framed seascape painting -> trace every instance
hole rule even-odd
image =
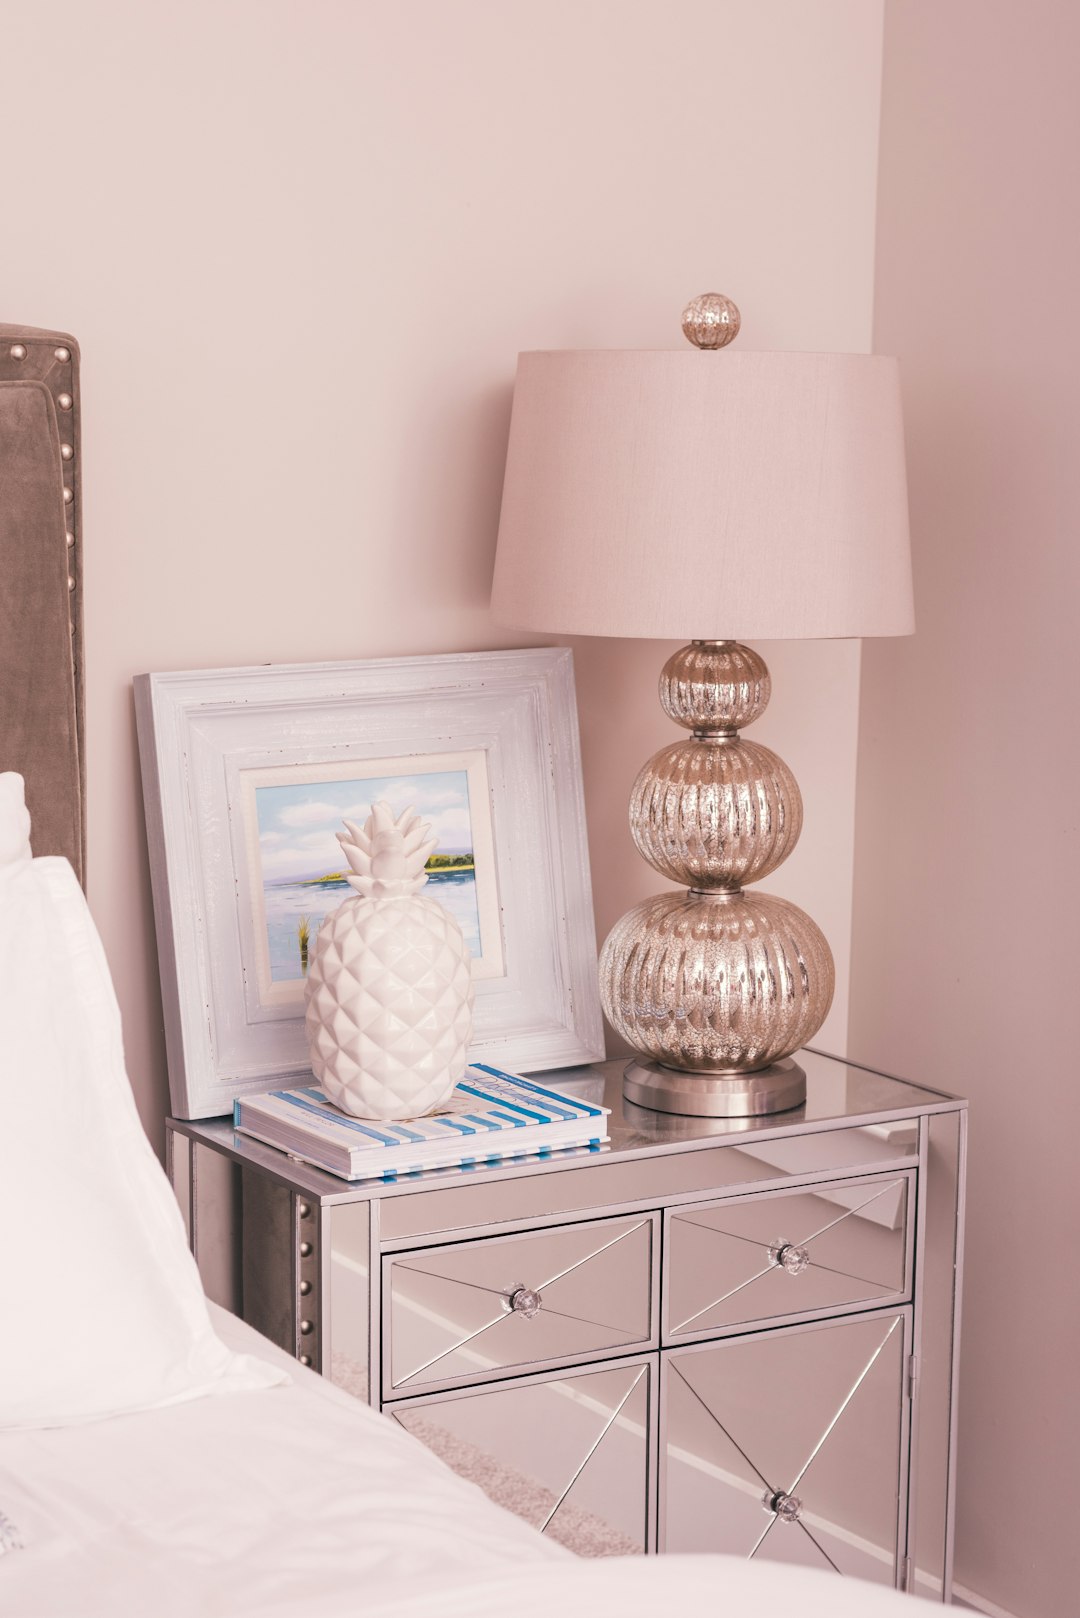
[[[352,894],[337,834],[346,819],[363,825],[375,801],[386,801],[396,816],[411,807],[430,825],[439,845],[426,863],[427,891],[457,919],[472,955],[474,980],[502,977],[504,964],[485,751],[477,748],[469,753],[427,755],[418,760],[394,758],[366,760],[343,764],[307,764],[247,770],[242,775],[247,871],[257,876],[251,890],[253,944],[256,972],[250,984],[255,1005],[302,1004],[309,953],[324,917]]]
[[[362,824],[375,801],[387,801],[395,815],[412,806],[430,824],[438,845],[427,861],[427,893],[453,913],[470,948],[476,998],[471,1059],[525,1072],[588,1063],[603,1054],[571,653],[559,647],[520,651],[145,675],[136,678],[136,700],[173,1112],[187,1118],[226,1114],[239,1095],[305,1081],[310,1076],[303,1021],[305,973],[323,919],[350,894],[337,835],[346,820]]]

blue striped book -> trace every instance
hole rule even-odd
[[[444,1111],[419,1119],[390,1122],[352,1117],[336,1108],[316,1086],[285,1089],[234,1101],[235,1129],[347,1179],[391,1178],[427,1169],[458,1166],[474,1167],[508,1157],[542,1154],[571,1147],[598,1146],[607,1139],[607,1109],[481,1063],[468,1067]]]

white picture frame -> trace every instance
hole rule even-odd
[[[473,1059],[518,1072],[558,1069],[602,1059],[604,1052],[571,651],[563,647],[140,675],[134,684],[173,1114],[186,1119],[227,1114],[239,1096],[310,1081],[301,990],[268,930],[279,922],[277,886],[291,882],[300,850],[310,847],[317,863],[331,833],[331,808],[362,810],[367,786],[417,796],[423,813],[424,775],[460,790],[466,780],[475,869],[475,906],[484,947],[476,949]],[[284,850],[280,825],[303,823],[309,836]],[[268,831],[275,790],[293,813]],[[294,876],[315,892],[322,883],[298,867]]]

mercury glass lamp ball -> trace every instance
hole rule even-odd
[[[713,292],[704,294],[692,300],[683,311],[682,328],[685,336],[700,349],[719,349],[733,341],[740,329],[741,315],[737,305],[725,295]]]
[[[834,993],[834,966],[828,944],[817,925],[797,906],[777,896],[756,892],[695,895],[679,892],[652,897],[628,912],[611,930],[600,956],[600,985],[603,1008],[614,1029],[637,1051],[682,1071],[742,1073],[764,1068],[797,1050],[822,1025]]]

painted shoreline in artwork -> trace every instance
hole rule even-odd
[[[320,878],[264,885],[264,898],[271,976],[274,982],[292,982],[305,974],[300,932],[302,920],[306,918],[308,926],[306,953],[310,957],[321,922],[343,902],[354,895],[343,875],[336,873]],[[471,953],[475,956],[481,955],[481,947],[474,866],[471,862],[466,869],[427,870],[428,880],[420,894],[435,899],[445,907],[459,924]]]

